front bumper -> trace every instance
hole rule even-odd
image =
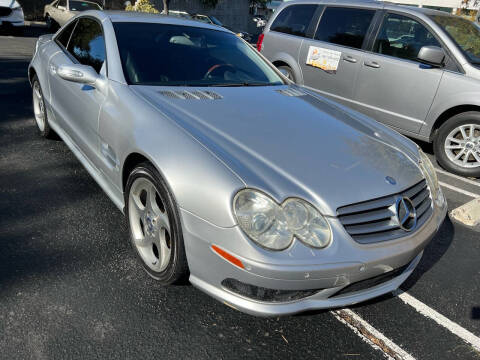
[[[21,27],[25,26],[23,11],[22,12],[18,11],[14,11],[8,16],[0,17],[0,27]]]
[[[287,250],[279,252],[268,251],[260,248],[247,239],[239,227],[221,228],[207,222],[184,210],[181,211],[186,252],[191,274],[190,281],[193,285],[222,302],[245,313],[261,316],[275,316],[292,314],[309,310],[341,307],[361,302],[388,293],[398,288],[414,270],[421,258],[423,250],[436,233],[445,218],[447,209],[446,202],[442,208],[435,208],[429,220],[411,235],[395,240],[366,245],[362,245],[353,241],[336,218],[329,218],[333,233],[333,241],[327,248],[319,250],[309,248],[297,241]],[[225,279],[234,279],[242,283],[269,289],[299,291],[317,289],[313,294],[297,300],[281,302],[261,301],[241,295],[228,289],[223,284]],[[371,287],[336,295],[341,290],[352,284],[380,276],[401,267],[405,269],[394,277]],[[212,250],[211,245],[216,245],[241,260],[244,265],[244,270],[227,261]]]

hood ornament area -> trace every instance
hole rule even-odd
[[[416,227],[417,223],[417,216],[415,207],[412,201],[407,197],[398,197],[396,201],[395,209],[398,222],[401,229],[408,232],[412,231]]]
[[[396,185],[396,180],[393,178],[389,176],[386,176],[385,181],[386,179],[386,182],[392,185]]]

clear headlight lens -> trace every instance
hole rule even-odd
[[[329,224],[321,214],[310,204],[300,199],[289,199],[280,205],[270,198],[261,192],[249,189],[239,191],[234,200],[234,212],[240,226],[245,233],[254,241],[266,248],[274,250],[282,250],[287,248],[292,242],[294,237],[308,245],[317,248],[322,248],[327,246],[331,240],[331,230]]]
[[[441,189],[439,185],[437,175],[433,165],[430,160],[423,151],[419,149],[420,160],[419,161],[419,165],[426,179],[428,185],[432,193],[432,196],[437,205],[442,205],[444,200],[443,194]]]

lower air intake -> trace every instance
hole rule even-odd
[[[222,286],[231,291],[239,295],[255,300],[266,302],[289,302],[301,299],[312,295],[323,289],[299,290],[278,290],[259,287],[241,282],[235,279],[228,278],[222,281]]]

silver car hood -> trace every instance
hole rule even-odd
[[[420,181],[423,177],[417,165],[418,151],[413,143],[397,133],[371,120],[295,86],[255,87],[175,88],[169,87],[131,86],[132,90],[184,129],[204,145],[250,187],[264,191],[280,202],[289,197],[301,197],[314,204],[327,216],[335,216],[337,207],[396,193]],[[213,91],[219,98],[213,99],[192,99],[187,93],[182,96],[182,91]],[[388,175],[396,180],[395,186],[386,181]],[[285,94],[284,89],[295,90]],[[176,91],[173,95],[167,91]]]

